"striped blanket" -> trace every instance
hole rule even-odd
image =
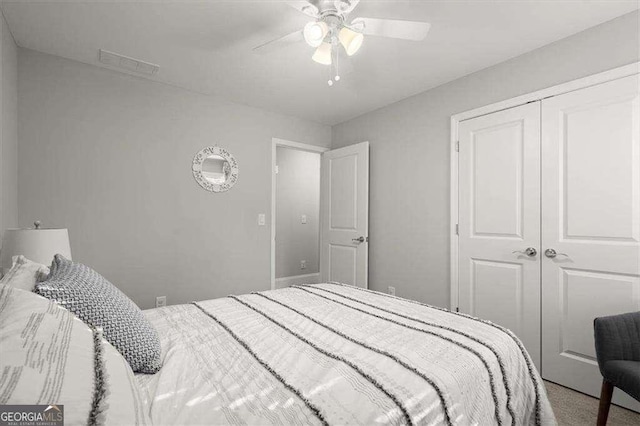
[[[145,311],[162,338],[164,365],[158,374],[137,376],[154,424],[335,424],[549,425],[555,422],[541,379],[520,341],[509,331],[494,324],[420,303],[342,284],[326,283],[236,296]]]

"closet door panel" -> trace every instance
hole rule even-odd
[[[459,311],[495,322],[509,328],[521,338],[538,367],[540,358],[540,267],[539,263],[540,231],[540,103],[533,103],[460,122],[459,130]],[[528,247],[536,251],[530,256],[525,253]]]
[[[547,379],[595,396],[599,395],[601,379],[595,356],[593,333],[593,321],[595,317],[640,310],[640,104],[638,76],[632,76],[547,99],[542,101],[542,164],[543,250],[553,249],[557,254],[542,255],[542,298],[543,340],[542,375]],[[632,403],[630,398],[621,398],[617,401],[640,409],[640,404]]]

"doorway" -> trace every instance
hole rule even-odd
[[[303,283],[309,284],[332,281],[368,288],[368,250],[369,244],[368,227],[369,205],[369,142],[363,142],[332,150],[326,148],[274,138],[272,144],[272,197],[271,220],[271,290]]]
[[[272,188],[272,244],[271,289],[286,287],[297,284],[320,282],[320,199],[321,155],[327,148],[279,139],[273,139],[272,160],[273,171]]]

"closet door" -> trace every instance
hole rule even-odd
[[[540,363],[540,125],[540,103],[536,102],[461,122],[459,128],[459,311],[497,323],[510,329],[520,337],[538,367]]]
[[[593,335],[593,321],[596,317],[640,310],[640,120],[638,75],[542,100],[543,222],[542,268],[543,340],[542,374],[544,378],[598,397],[602,378],[597,367]]]

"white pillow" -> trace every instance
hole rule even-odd
[[[39,282],[47,278],[50,272],[49,267],[29,260],[20,255],[12,257],[13,265],[9,271],[0,279],[0,283],[28,291],[33,291],[37,282]]]
[[[111,344],[101,338],[99,330],[91,329],[69,311],[53,302],[36,294],[0,284],[0,376],[7,378],[0,381],[0,404],[12,404],[64,405],[64,425],[104,424],[109,425],[149,425],[148,407],[144,405],[132,371],[127,362]]]

